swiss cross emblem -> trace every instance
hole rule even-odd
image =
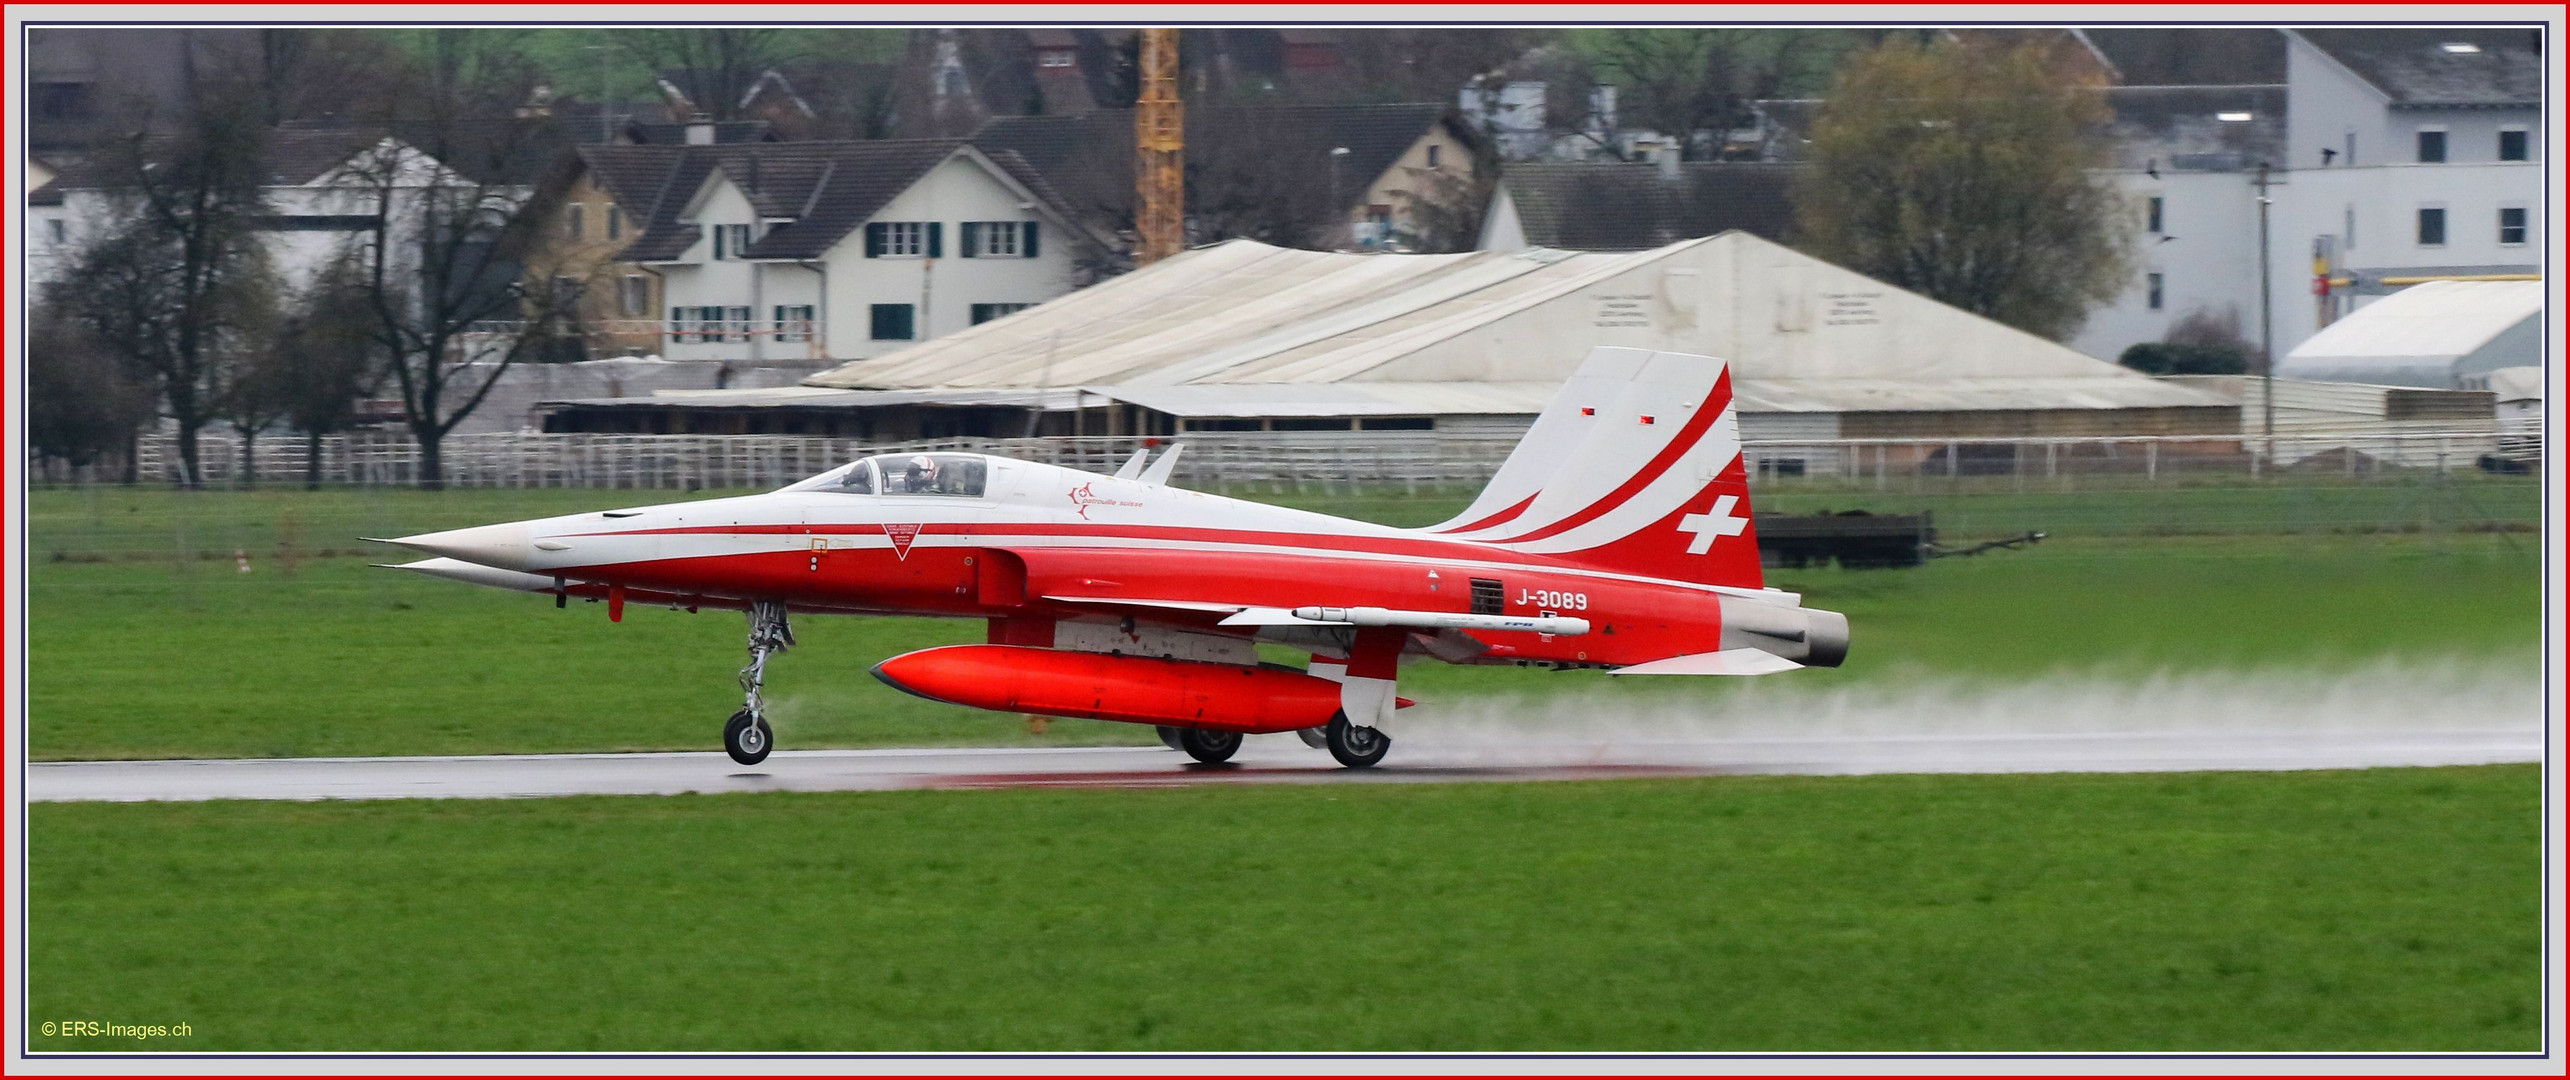
[[[889,539],[898,559],[906,561],[907,552],[923,527],[919,524],[884,524],[882,528]]]
[[[1693,534],[1686,553],[1693,555],[1707,554],[1715,539],[1743,535],[1749,524],[1747,516],[1736,511],[1741,499],[1734,495],[1721,495],[1707,513],[1684,515],[1677,524],[1678,531]]]

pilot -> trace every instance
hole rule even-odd
[[[905,490],[914,493],[930,492],[936,489],[939,469],[936,461],[928,455],[917,455],[910,460],[905,475]]]

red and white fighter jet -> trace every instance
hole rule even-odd
[[[1113,476],[971,453],[892,454],[858,461],[771,493],[530,520],[406,537],[391,541],[438,557],[400,567],[465,582],[605,602],[612,621],[631,603],[746,610],[749,627],[744,707],[725,725],[724,747],[744,765],[762,761],[773,743],[760,698],[768,660],[793,644],[788,613],[929,615],[987,620],[987,643],[926,649],[881,660],[872,672],[889,685],[931,699],[1002,711],[1144,723],[1201,762],[1226,760],[1246,734],[1295,731],[1351,768],[1381,761],[1395,725],[1397,666],[1406,659],[1610,670],[1613,674],[1746,675],[1841,663],[1849,641],[1846,619],[1763,585],[1727,365],[1706,356],[1598,347],[1561,390],[1476,500],[1453,520],[1427,528],[1394,528],[1170,487],[1180,445],[1146,467],[1142,451]],[[1307,670],[1260,662],[1258,642],[1287,646],[1311,655]]]

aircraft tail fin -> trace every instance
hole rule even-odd
[[[1745,588],[1763,587],[1728,364],[1708,356],[1625,348],[1597,347],[1541,414],[1481,495],[1461,514],[1431,531],[1619,572]]]

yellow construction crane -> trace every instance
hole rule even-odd
[[[1148,28],[1141,31],[1139,95],[1136,106],[1136,265],[1145,265],[1181,251],[1185,245],[1183,222],[1183,109],[1177,93],[1178,37],[1175,28]]]

